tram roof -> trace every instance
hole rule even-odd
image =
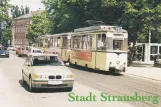
[[[49,37],[62,36],[67,36],[72,34],[72,32],[68,32],[70,33],[64,33],[56,34],[44,35],[40,36],[39,38]]]
[[[88,32],[92,31],[90,32],[97,31],[107,31],[120,32],[126,32],[124,31],[128,32],[125,30],[121,28],[123,27],[117,26],[112,26],[104,25],[101,25],[97,26],[92,26],[88,27],[80,28],[74,30],[74,33],[81,32],[85,32],[90,31]]]

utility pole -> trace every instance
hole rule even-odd
[[[2,44],[2,31],[1,27],[2,25],[0,20],[0,44]]]
[[[149,47],[148,51],[149,49],[148,56],[148,61],[150,61],[150,57],[151,45],[151,31],[149,29],[149,41],[148,42],[149,46],[148,49]]]

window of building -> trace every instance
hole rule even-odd
[[[158,52],[158,46],[151,46],[151,52],[149,53],[153,54],[157,54]]]

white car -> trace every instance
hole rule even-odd
[[[74,82],[74,76],[73,74],[68,67],[67,68],[61,59],[60,59],[58,55],[50,54],[33,54],[28,57],[23,66],[22,73],[22,78],[23,84],[25,80],[29,86],[29,91],[33,91],[33,89],[38,88],[64,88],[68,90],[68,91],[72,91]]]
[[[11,46],[6,49],[9,50],[15,51],[17,49],[13,46]]]
[[[31,48],[30,50],[29,48],[28,55],[28,56],[34,54],[43,54],[43,51],[40,49],[35,48]]]

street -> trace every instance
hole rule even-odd
[[[92,102],[68,101],[69,97],[68,94],[71,92],[67,92],[62,89],[39,89],[35,91],[37,92],[29,92],[28,89],[28,85],[26,84],[23,85],[21,80],[22,76],[22,66],[24,62],[25,58],[19,57],[18,58],[14,51],[10,52],[10,58],[0,58],[0,103],[1,107],[65,107],[63,106],[72,107],[150,107],[161,106],[161,85],[159,81],[155,81],[139,78],[133,77],[133,76],[114,74],[100,73],[97,71],[89,70],[85,70],[84,68],[76,66],[71,66],[70,68],[73,72],[75,76],[74,88],[72,92],[70,93],[74,93],[77,95],[84,96],[88,96],[90,92],[98,96],[98,100],[96,102]],[[132,96],[136,92],[141,96],[159,96],[158,103],[159,104],[153,104],[153,101],[139,101],[141,102],[135,101],[131,102],[125,101],[111,101],[101,102],[99,99],[100,93],[101,93],[104,92],[108,94],[108,95],[117,96]]]

